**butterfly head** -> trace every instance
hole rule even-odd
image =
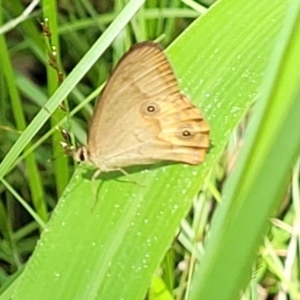
[[[88,157],[87,148],[83,146],[80,147],[73,152],[73,156],[76,161],[81,162],[86,162],[88,161]]]
[[[86,147],[82,146],[78,148],[76,148],[65,142],[60,142],[60,143],[64,150],[65,155],[72,156],[76,161],[80,162],[84,162],[88,161],[88,155]]]

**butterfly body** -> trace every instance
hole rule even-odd
[[[209,138],[209,127],[203,118],[199,109],[191,103],[187,97],[181,94],[173,70],[161,48],[157,44],[150,42],[145,42],[136,45],[122,57],[108,81],[96,105],[89,130],[87,147],[79,149],[76,157],[80,160],[85,160],[96,167],[102,172],[117,170],[134,165],[145,165],[165,161],[181,162],[193,165],[197,165],[203,162],[210,143]]]

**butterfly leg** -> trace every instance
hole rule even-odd
[[[97,169],[93,175],[92,178],[93,181],[97,179],[97,178],[101,173],[102,171],[99,169]]]
[[[125,170],[121,168],[119,168],[115,169],[115,170],[119,171],[127,177],[127,176],[130,177],[130,174],[125,171]],[[141,187],[145,187],[145,186],[134,180],[130,180],[127,182],[131,182],[136,184],[140,186]]]
[[[119,171],[124,175],[127,176],[130,176],[125,170],[121,168],[118,168],[114,170]]]

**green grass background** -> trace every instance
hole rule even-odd
[[[9,36],[1,36],[1,63],[3,67],[1,101],[3,124],[21,130],[21,134],[2,129],[3,159],[0,165],[1,194],[5,200],[1,205],[2,260],[10,264],[10,272],[3,268],[3,286],[0,299],[142,299],[147,295],[151,299],[240,299],[242,293],[249,299],[257,298],[260,284],[272,296],[283,291],[295,299],[299,299],[299,256],[290,251],[297,249],[298,234],[293,231],[299,226],[299,210],[298,165],[293,169],[300,149],[299,104],[300,71],[297,65],[299,49],[299,1],[267,1],[224,0],[217,3],[205,14],[190,24],[186,18],[194,18],[199,13],[175,0],[171,7],[160,7],[156,2],[148,1],[146,6],[138,0],[125,3],[115,0],[112,14],[98,14],[89,2],[78,2],[74,8],[65,5],[68,15],[58,15],[55,1],[44,1],[41,5],[43,17],[48,16],[52,34],[51,40],[60,54],[60,42],[63,50],[57,59],[69,62],[69,73],[61,85],[57,85],[57,73],[48,65],[44,42],[33,18],[16,27],[23,40],[11,47]],[[107,60],[96,63],[100,56],[107,58],[106,48],[112,46],[114,64],[134,40],[139,41],[158,38],[163,33],[161,43],[168,46],[166,53],[175,70],[182,90],[202,111],[211,128],[211,139],[213,146],[203,165],[196,167],[182,165],[151,167],[131,174],[130,178],[108,173],[93,183],[89,170],[82,167],[77,168],[70,182],[68,160],[62,157],[49,164],[43,156],[61,154],[59,146],[60,137],[54,126],[61,119],[73,130],[80,141],[85,141],[85,127],[92,111],[88,103],[98,92],[91,93],[107,76]],[[42,89],[16,70],[10,61],[25,50],[46,65],[47,89]],[[270,218],[275,216],[291,182],[290,208],[277,219],[277,226],[270,232]],[[17,226],[13,202],[17,199],[26,209],[27,201],[34,210],[27,209],[34,219],[26,218]],[[14,6],[4,3],[2,24],[23,10],[17,1]],[[70,101],[70,108],[80,112],[70,120],[58,107],[67,97]],[[211,221],[211,197],[219,201],[218,208]],[[280,260],[276,249],[286,249],[286,260]],[[9,106],[12,110],[14,123],[3,112]],[[43,235],[34,249],[38,229]],[[31,112],[32,105],[37,113],[35,117]],[[30,100],[23,105],[23,96]],[[55,205],[55,197],[60,197],[59,202]],[[44,125],[51,116],[50,125]],[[235,130],[243,119],[239,131]],[[181,222],[181,230],[178,237],[178,229]],[[269,239],[264,235],[271,232]]]

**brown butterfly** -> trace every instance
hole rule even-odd
[[[115,170],[119,170],[126,174],[123,168],[135,165],[146,165],[164,161],[179,162],[195,165],[201,164],[204,160],[207,151],[210,145],[209,136],[209,127],[203,118],[199,109],[185,96],[181,94],[172,68],[160,46],[153,42],[144,42],[135,45],[124,55],[117,65],[107,83],[95,107],[88,134],[88,142],[86,147],[80,147],[77,151],[75,157],[81,161],[87,161],[98,169],[96,176],[101,172],[107,172]]]

